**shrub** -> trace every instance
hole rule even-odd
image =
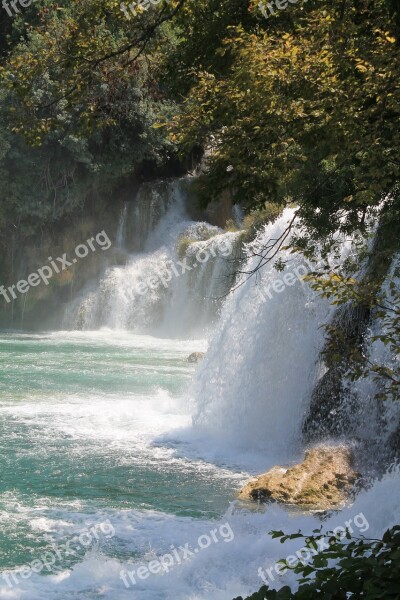
[[[395,526],[384,534],[381,540],[353,539],[347,534],[348,541],[342,542],[335,536],[331,537],[329,549],[322,551],[314,556],[310,563],[299,563],[291,569],[300,576],[298,590],[293,592],[287,585],[279,590],[270,590],[268,586],[264,586],[257,592],[244,600],[311,600],[315,599],[338,600],[355,600],[400,599],[400,526]],[[314,537],[304,536],[297,534],[286,536],[281,532],[272,532],[273,537],[281,537],[281,541],[302,537],[306,539],[308,545],[314,544],[321,536]],[[281,561],[286,567],[290,568],[285,561]],[[243,600],[241,596],[234,600]]]

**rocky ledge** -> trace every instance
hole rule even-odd
[[[257,500],[294,505],[313,510],[325,510],[341,507],[354,493],[354,484],[361,476],[353,468],[352,452],[349,448],[342,446],[337,447],[318,447],[308,450],[302,463],[287,467],[273,467],[271,470],[245,485],[238,495],[240,500]]]

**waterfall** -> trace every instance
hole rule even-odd
[[[187,184],[187,178],[176,181],[172,183],[168,181],[159,181],[141,184],[135,199],[130,205],[127,217],[127,230],[126,247],[132,252],[140,252],[144,250],[147,241],[167,212],[174,205],[179,205],[179,210],[175,211],[177,219],[184,218],[183,201],[182,197],[185,192],[185,187]]]
[[[174,181],[145,184],[139,190],[135,201],[123,205],[116,239],[126,250],[126,264],[109,267],[98,280],[90,282],[78,298],[68,304],[63,323],[69,329],[95,330],[103,327],[171,338],[204,337],[211,333],[209,350],[197,371],[190,392],[190,399],[195,407],[194,430],[208,439],[214,438],[216,447],[250,453],[262,453],[264,464],[267,456],[270,465],[294,460],[300,456],[305,444],[329,440],[368,444],[371,439],[377,440],[384,423],[388,436],[394,435],[398,417],[393,406],[383,410],[374,402],[371,382],[344,383],[345,393],[335,397],[325,385],[329,378],[321,356],[324,345],[324,324],[335,318],[336,310],[308,286],[303,277],[312,267],[300,256],[283,249],[276,258],[288,264],[283,274],[270,263],[250,279],[246,274],[254,269],[259,259],[256,254],[271,239],[278,239],[294,215],[294,209],[286,209],[278,220],[261,229],[255,240],[242,249],[242,232],[226,232],[210,224],[191,220],[187,213],[190,182],[185,178]],[[339,240],[342,252],[333,251],[329,261],[332,265],[342,262],[354,249],[351,240]],[[365,341],[373,352],[384,351],[370,341],[377,323],[369,331]],[[325,412],[310,417],[315,397]],[[357,324],[357,315],[351,311],[352,328]],[[314,434],[309,436],[307,429],[311,419]],[[240,212],[237,206],[233,213],[239,220]]]
[[[298,276],[293,285],[286,285],[283,293],[275,292],[272,286],[281,289],[277,283],[283,276],[270,264],[260,271],[257,278],[243,276],[242,284],[226,301],[220,323],[193,385],[192,394],[198,407],[194,422],[196,428],[223,439],[223,445],[245,451],[250,449],[265,451],[265,456],[272,464],[292,458],[300,450],[302,417],[314,383],[318,355],[322,346],[323,334],[319,325],[329,317],[330,309],[327,302],[317,297]],[[285,210],[281,217],[258,236],[257,243],[261,245],[271,238],[278,238],[293,216],[293,210]],[[287,250],[280,257],[290,259],[290,272],[304,273],[302,259],[298,256],[291,258]],[[257,258],[250,256],[244,271],[251,271],[257,264]]]
[[[378,455],[381,446],[398,445],[400,403],[375,403],[376,383],[371,379],[346,383],[349,391],[312,420],[318,437],[306,440],[304,428],[316,393],[329,368],[323,362],[324,326],[340,313],[311,289],[303,277],[314,268],[300,255],[283,248],[277,256],[280,262],[268,265],[250,278],[268,241],[279,239],[296,212],[289,208],[273,223],[262,227],[253,242],[243,244],[250,232],[228,231],[188,217],[188,180],[182,180],[143,185],[133,200],[123,205],[116,233],[116,264],[88,283],[66,308],[64,328],[101,331],[66,331],[35,334],[6,333],[2,336],[3,396],[0,406],[4,489],[1,499],[5,547],[11,549],[1,565],[10,576],[19,575],[25,558],[66,546],[97,524],[109,523],[115,533],[111,539],[97,540],[72,560],[57,561],[54,577],[33,570],[29,578],[22,577],[14,591],[0,583],[0,597],[49,598],[129,598],[173,600],[234,598],[238,593],[245,597],[261,586],[260,567],[270,571],[285,555],[298,553],[305,541],[288,540],[288,547],[265,533],[272,530],[310,534],[322,525],[324,532],[361,518],[370,524],[366,537],[376,537],[398,522],[399,468],[395,467],[357,496],[351,506],[317,515],[277,505],[245,507],[233,499],[247,478],[275,466],[302,461],[306,444],[319,442],[359,444],[365,455]],[[345,328],[361,330],[359,321],[368,324],[362,331],[365,351],[372,361],[392,365],[400,359],[374,337],[386,327],[379,319],[347,310],[340,314]],[[120,574],[135,573],[155,560],[190,546],[192,557],[167,573],[137,580],[138,586],[126,590]],[[329,263],[341,262],[353,252],[351,241],[342,240]],[[232,535],[208,546],[199,543],[229,525]],[[385,288],[398,281],[398,256],[387,273]],[[273,588],[293,584],[293,571],[279,578],[277,569]],[[190,353],[209,348],[197,366],[186,361]],[[232,214],[240,224],[242,215],[237,207]],[[337,428],[327,429],[328,417]]]
[[[379,461],[381,474],[394,459],[377,449],[394,444],[399,431],[400,405],[394,401],[379,405],[375,399],[376,385],[371,378],[347,385],[349,392],[327,408],[329,414],[315,420],[315,440],[305,439],[302,425],[310,409],[310,401],[326,370],[321,357],[325,339],[323,325],[332,322],[337,309],[311,289],[301,278],[310,268],[301,257],[283,249],[277,257],[288,264],[283,274],[270,264],[250,278],[244,274],[225,303],[219,323],[204,360],[195,376],[190,397],[197,407],[193,425],[200,439],[212,437],[218,459],[236,456],[239,464],[249,467],[259,463],[261,468],[294,461],[302,457],[305,446],[311,442],[349,443],[364,456],[363,473],[368,470],[368,464]],[[287,209],[277,221],[260,232],[255,242],[248,249],[249,258],[242,272],[251,272],[260,260],[253,253],[280,236],[293,216],[293,210]],[[390,367],[397,358],[392,356],[382,342],[371,341],[383,325],[376,320],[370,324],[364,343],[371,360]],[[350,240],[343,240],[341,256],[332,254],[329,261],[332,265],[357,251]],[[325,422],[329,417],[341,435],[325,430]],[[385,286],[394,281],[397,258],[387,276]],[[322,394],[320,400],[323,407],[328,403],[327,394]]]
[[[301,255],[294,255],[284,248],[277,257],[288,264],[283,273],[275,269],[271,262],[253,277],[243,274],[224,306],[221,318],[205,358],[196,375],[190,395],[198,408],[193,422],[199,435],[212,436],[225,452],[235,451],[262,453],[263,467],[292,460],[298,456],[302,447],[302,424],[316,382],[321,375],[319,357],[324,341],[324,331],[321,325],[330,321],[334,312],[329,302],[316,294],[302,278],[312,266],[306,265]],[[251,272],[260,260],[255,253],[265,246],[270,239],[278,239],[294,215],[294,210],[286,209],[278,220],[261,231],[254,243],[248,247],[248,260],[243,272]],[[332,256],[332,261],[341,260],[351,251],[351,242],[344,242],[341,258]],[[255,464],[253,457],[248,464]]]
[[[97,281],[90,281],[79,297],[69,303],[64,313],[64,324],[65,328],[90,330],[104,327],[172,337],[189,336],[197,332],[203,336],[205,330],[216,318],[224,297],[231,287],[235,274],[235,258],[239,252],[240,242],[240,233],[225,232],[219,228],[204,222],[191,221],[186,211],[188,184],[187,178],[170,182],[157,182],[153,184],[144,184],[140,189],[134,202],[125,204],[122,211],[117,232],[117,246],[125,248],[128,253],[125,264],[108,268]]]
[[[345,381],[347,394],[341,399],[344,410],[343,420],[347,419],[351,426],[347,428],[347,435],[353,438],[358,446],[362,467],[374,477],[381,472],[382,468],[398,459],[400,447],[399,443],[400,423],[400,403],[394,399],[376,402],[376,393],[380,391],[381,382],[375,380],[373,374],[356,382]],[[385,345],[381,340],[376,338],[384,333],[388,335],[384,321],[373,312],[363,341],[364,351],[371,364],[383,365],[396,372],[400,357],[393,354],[389,345]],[[392,286],[398,290],[400,285],[400,253],[393,257],[381,290],[390,298],[390,290]]]
[[[377,402],[376,395],[380,390],[378,382],[374,380],[373,374],[353,382],[347,375],[347,352],[357,347],[361,347],[364,355],[373,364],[382,365],[395,370],[399,357],[393,356],[389,347],[376,338],[384,332],[385,326],[374,310],[362,305],[354,305],[350,303],[338,309],[334,318],[335,326],[346,334],[341,361],[326,366],[322,358],[320,367],[322,374],[313,390],[310,406],[303,427],[305,442],[312,443],[328,439],[345,440],[352,445],[360,470],[373,478],[380,474],[398,455],[399,449],[398,439],[400,416],[400,403],[388,399]],[[386,294],[391,285],[399,287],[399,254],[393,258],[387,271],[382,290]]]
[[[120,217],[116,237],[116,244],[117,248],[122,248],[125,246],[126,236],[127,214],[129,205],[125,201]]]

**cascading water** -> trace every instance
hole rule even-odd
[[[117,233],[117,245],[141,250],[127,255],[126,264],[108,269],[98,282],[90,283],[82,295],[67,306],[63,325],[68,328],[89,330],[104,327],[173,337],[187,335],[204,328],[215,318],[223,296],[228,292],[234,277],[233,263],[240,237],[239,233],[225,233],[218,228],[203,222],[192,222],[186,214],[185,202],[188,185],[187,178],[171,183],[146,184],[140,189],[133,207],[124,204]]]
[[[192,393],[197,402],[198,410],[194,420],[196,429],[217,438],[225,450],[234,447],[241,452],[262,451],[263,467],[285,460],[293,460],[300,449],[302,418],[315,380],[318,356],[324,337],[319,325],[329,317],[330,309],[328,303],[317,297],[301,279],[307,270],[300,257],[292,258],[284,251],[281,257],[290,259],[290,271],[299,273],[289,285],[278,286],[284,275],[275,270],[272,264],[261,271],[258,278],[243,279],[242,283],[226,301],[221,320],[193,385]],[[293,211],[287,209],[276,222],[266,228],[256,241],[259,245],[280,235],[293,215]],[[255,257],[250,259],[243,271],[251,271],[259,260]],[[254,456],[249,461],[254,465]]]
[[[282,250],[277,258],[287,263],[287,271],[277,271],[272,263],[250,279],[246,274],[254,270],[260,259],[256,255],[272,239],[278,239],[293,216],[294,210],[286,210],[276,222],[265,229],[248,249],[250,256],[241,279],[236,282],[236,289],[226,301],[217,330],[211,342],[205,359],[197,373],[191,391],[197,410],[194,419],[195,430],[201,439],[212,436],[215,442],[214,453],[222,459],[230,452],[241,453],[236,462],[247,468],[258,463],[263,468],[284,462],[291,462],[303,456],[304,444],[302,425],[308,410],[313,392],[325,369],[320,359],[325,335],[322,325],[330,322],[336,310],[310,288],[301,278],[314,267],[305,264],[301,256],[295,256],[287,250]],[[337,420],[347,420],[353,435],[348,441],[369,440],[372,455],[377,456],[377,451],[373,450],[374,440],[380,444],[383,422],[388,421],[386,440],[400,422],[398,403],[387,403],[383,409],[373,399],[375,385],[369,380],[353,385],[352,393],[344,397],[345,410],[337,413]],[[319,441],[335,442],[334,437],[324,434],[324,422],[315,422],[315,429],[320,431]],[[354,250],[350,239],[342,243],[340,262]],[[389,366],[394,357],[381,357],[379,362]],[[384,345],[375,343],[372,352],[384,352]],[[333,252],[328,262],[333,266],[339,258]],[[393,281],[394,265],[387,278],[387,283]],[[362,446],[364,457],[369,454],[365,442]],[[353,400],[355,393],[358,398],[356,411]],[[333,406],[331,419],[339,407]],[[262,452],[260,463],[254,455],[255,451],[259,456]],[[337,436],[336,441],[343,441],[343,436]]]
[[[400,403],[387,398],[384,402],[376,400],[385,378],[375,381],[372,370],[369,376],[353,381],[348,374],[347,359],[348,352],[358,348],[367,359],[370,365],[384,366],[395,371],[399,358],[393,355],[391,349],[376,337],[384,333],[385,327],[375,310],[371,310],[368,306],[348,302],[337,310],[333,322],[343,337],[342,360],[325,363],[325,354],[321,359],[321,376],[313,388],[310,405],[303,426],[304,440],[309,444],[331,439],[345,442],[352,445],[358,468],[367,477],[375,478],[380,475],[399,454],[398,440],[400,417]],[[399,287],[399,256],[395,256],[385,278],[381,291],[385,295],[391,286]],[[370,263],[365,263],[361,276],[365,277]]]
[[[190,221],[185,211],[186,181],[147,185],[139,191],[138,202],[127,204],[122,213],[117,238],[125,264],[110,268],[69,305],[64,323],[73,331],[23,335],[5,334],[0,337],[0,359],[6,374],[0,399],[0,436],[3,462],[0,494],[1,542],[7,551],[0,555],[0,565],[9,577],[25,564],[108,518],[116,534],[57,562],[55,573],[33,572],[12,588],[0,578],[0,598],[20,600],[185,600],[225,600],[252,593],[263,584],[258,572],[297,550],[303,543],[293,539],[284,545],[265,534],[272,529],[308,533],[321,525],[318,516],[289,511],[274,505],[248,512],[232,503],[239,488],[252,475],[273,465],[298,459],[302,449],[302,423],[316,382],[322,375],[319,355],[324,341],[321,325],[331,318],[332,308],[312,292],[302,278],[308,269],[301,258],[282,251],[281,258],[288,261],[288,272],[279,273],[269,264],[256,277],[235,276],[242,233],[226,233],[208,224]],[[341,512],[326,515],[324,530],[330,530],[361,513],[369,526],[365,536],[378,537],[398,520],[399,470],[394,468]],[[182,546],[192,549],[191,557],[165,571],[136,579],[128,590],[121,577]],[[249,272],[258,263],[252,252],[282,233],[294,212],[287,209],[277,222],[265,228],[249,248],[247,262],[240,270]],[[199,539],[229,525],[232,534],[195,553]],[[212,332],[208,327],[209,349],[197,369],[186,360],[190,352],[206,349],[204,324],[216,323]],[[190,269],[162,284],[159,276],[181,261]],[[278,589],[294,579],[290,572],[273,582]],[[147,292],[130,295],[140,284],[147,284]],[[218,301],[234,283],[236,289],[227,299]],[[191,340],[193,326],[204,339]],[[164,339],[138,333],[163,335]],[[216,309],[222,304],[219,322]],[[170,339],[179,335],[187,341]]]
[[[344,398],[344,409],[340,419],[351,424],[347,428],[347,437],[353,439],[359,447],[359,461],[365,471],[370,471],[372,477],[381,474],[383,464],[385,466],[392,461],[398,460],[400,448],[399,444],[400,424],[400,403],[392,398],[377,402],[376,395],[381,389],[382,381],[376,381],[371,373],[369,377],[361,379],[355,382],[345,380],[347,394]],[[400,356],[393,355],[390,346],[383,343],[378,337],[385,332],[388,337],[391,333],[386,331],[385,323],[373,313],[364,340],[364,351],[371,365],[383,365],[389,370],[395,371],[400,360]],[[393,260],[382,287],[382,291],[390,299],[390,286],[400,287],[400,257],[398,253]]]
[[[126,237],[127,217],[128,208],[129,204],[125,202],[120,217],[116,237],[116,244],[117,248],[123,248],[125,244]]]

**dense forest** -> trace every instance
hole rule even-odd
[[[1,188],[7,191],[2,204],[2,231],[8,228],[11,214],[15,227],[28,231],[44,222],[58,219],[75,210],[91,186],[109,186],[149,164],[156,166],[197,149],[212,149],[203,192],[208,200],[228,187],[248,210],[270,201],[281,203],[301,202],[300,214],[312,237],[325,239],[338,225],[347,231],[360,230],[371,212],[396,215],[396,184],[399,175],[398,144],[399,7],[394,0],[291,3],[266,20],[257,3],[242,1],[187,1],[149,4],[134,15],[123,11],[118,2],[98,1],[52,3],[39,0],[9,18],[4,14],[1,21]]]
[[[251,276],[270,263],[285,246],[290,232],[290,251],[303,253],[307,259],[321,258],[318,269],[308,276],[312,288],[339,306],[349,303],[385,322],[379,338],[397,357],[400,350],[400,292],[394,283],[382,289],[400,241],[400,6],[397,0],[276,0],[275,4],[252,0],[164,0],[121,3],[117,0],[37,0],[21,3],[5,1],[0,9],[0,248],[3,257],[43,235],[77,219],[88,203],[96,210],[96,202],[106,198],[111,205],[115,192],[128,184],[183,174],[202,165],[195,187],[198,206],[202,208],[226,194],[259,223],[289,207],[295,207],[295,216],[285,232],[259,251],[259,261]],[[371,359],[356,333],[332,322],[327,328],[326,358],[340,379],[344,372],[354,381],[371,375],[378,383],[377,401],[399,400],[400,368],[398,361],[392,368]],[[327,259],[347,237],[359,240],[359,255],[332,268]],[[341,557],[351,579],[358,568],[360,552],[352,553],[340,546],[333,558]],[[298,598],[345,598],[343,588],[325,594],[323,590],[307,590]],[[4,280],[12,282],[9,264],[4,257],[0,272]],[[289,589],[276,596],[264,589],[258,597],[291,598]],[[399,597],[391,594],[365,596],[356,588],[354,598]],[[284,270],[285,264],[278,260],[274,267]],[[301,225],[291,232],[294,219]]]

